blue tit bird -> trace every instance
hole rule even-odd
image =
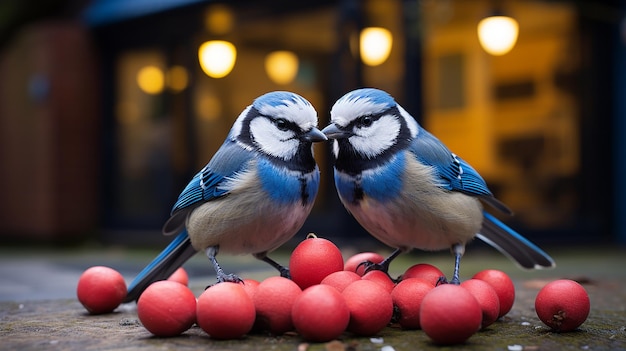
[[[459,283],[459,266],[466,245],[472,238],[477,237],[499,250],[526,269],[554,267],[554,261],[546,253],[483,209],[482,202],[506,214],[512,214],[510,209],[494,197],[481,176],[468,163],[452,152],[440,141],[426,130],[386,92],[371,87],[352,91],[340,98],[331,109],[331,123],[321,131],[331,140],[334,159],[334,178],[337,191],[343,205],[368,232],[383,243],[397,249],[379,265],[368,264],[372,268],[387,271],[391,261],[401,253],[416,248],[424,250],[438,250],[451,248],[456,259],[451,283]]]
[[[177,235],[169,245],[147,266],[143,269],[129,286],[125,302],[136,300],[147,286],[155,281],[165,279],[198,251],[204,251],[216,271],[218,281],[241,281],[236,275],[224,273],[216,259],[218,251],[234,254],[251,254],[278,269],[282,276],[289,276],[289,270],[269,258],[267,253],[279,247],[291,238],[300,229],[311,210],[319,187],[319,169],[314,159],[312,143],[328,140],[317,127],[317,112],[305,98],[293,93],[277,91],[268,93],[259,97],[239,115],[224,142],[206,166],[194,176],[179,196],[163,229],[164,235]]]

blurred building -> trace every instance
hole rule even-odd
[[[321,126],[328,124],[328,112],[335,100],[354,87],[373,86],[390,92],[420,123],[481,172],[496,195],[517,212],[508,222],[537,243],[626,243],[626,189],[624,185],[626,153],[626,7],[621,1],[423,0],[341,0],[307,1],[97,0],[91,1],[6,1],[0,58],[0,194],[0,240],[66,241],[90,237],[110,243],[155,243],[166,240],[157,235],[181,189],[219,148],[235,118],[256,97],[270,90],[290,90],[305,96],[318,110]],[[327,145],[316,145],[316,155],[324,178],[314,211],[302,230],[348,239],[366,234],[342,207],[335,194]],[[482,47],[477,34],[478,22],[495,12],[514,18],[519,25],[519,36],[510,52],[493,56]],[[217,40],[230,42],[237,52],[231,71],[219,78],[200,63],[202,44]],[[365,28],[382,27],[390,36],[390,51],[376,62],[369,62],[363,51],[369,44],[360,40]],[[226,53],[208,56],[224,58]]]

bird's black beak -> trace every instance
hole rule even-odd
[[[339,129],[334,123],[329,125],[322,130],[322,134],[323,132],[327,138],[332,139],[342,139],[352,137],[353,133],[343,130]]]
[[[311,142],[319,142],[328,140],[325,134],[317,128],[313,127],[312,129],[302,135],[300,139]]]

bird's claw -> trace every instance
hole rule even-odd
[[[444,276],[440,276],[437,281],[435,285],[436,286],[442,285],[443,284],[447,284],[449,283],[446,277]]]
[[[378,270],[382,271],[386,273],[388,268],[381,264],[372,262],[372,261],[367,260],[362,262],[357,265],[356,270],[357,270],[362,267],[364,267],[364,274],[374,270]]]
[[[219,274],[217,278],[218,283],[225,282],[242,283],[243,281],[240,277],[234,274]]]
[[[291,280],[291,276],[289,268],[283,267],[284,268],[279,270],[280,274],[281,277],[286,278]]]

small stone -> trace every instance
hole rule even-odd
[[[382,338],[370,338],[370,341],[375,344],[382,344],[384,341],[384,339]]]

